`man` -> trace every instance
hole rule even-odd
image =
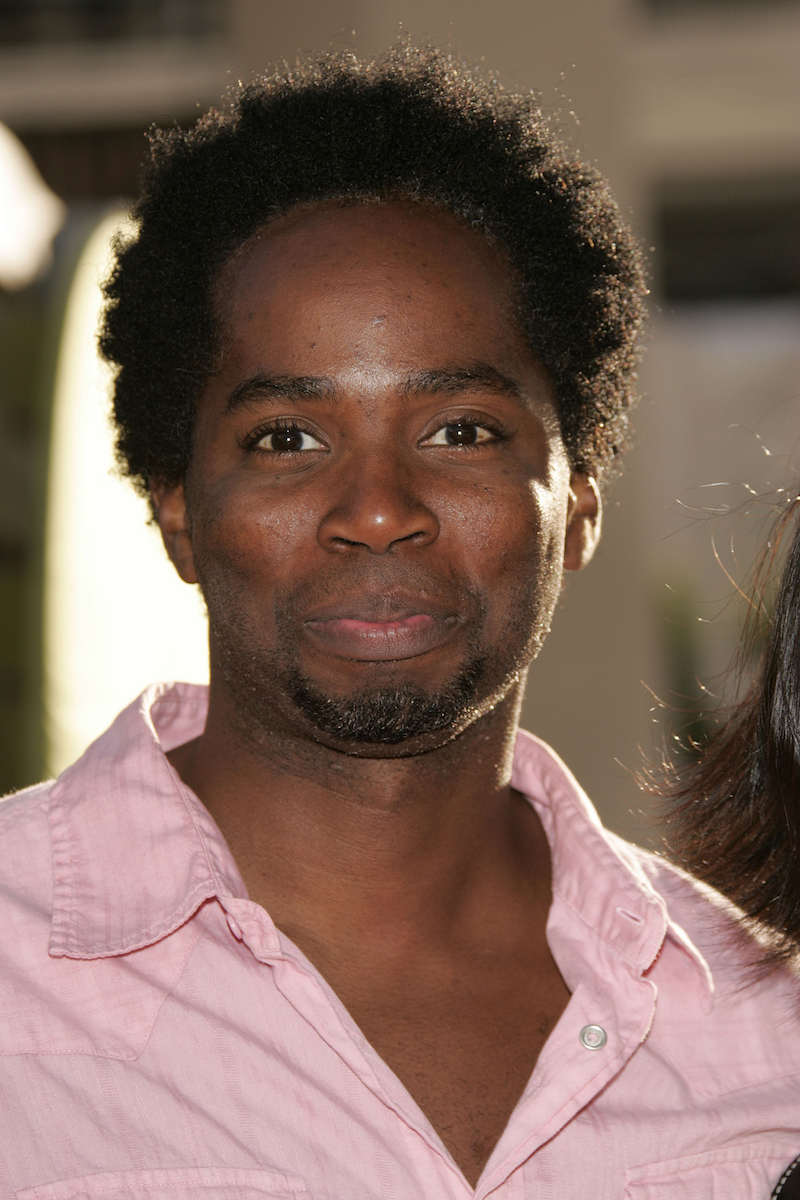
[[[161,135],[138,210],[139,237],[119,249],[102,347],[115,365],[120,461],[151,499],[169,556],[186,582],[199,581],[209,611],[211,688],[152,687],[57,781],[12,798],[3,808],[2,1199],[47,1200],[89,1196],[386,1198],[767,1196],[800,1145],[800,1049],[785,981],[744,988],[730,916],[685,876],[605,833],[569,774],[546,746],[515,730],[526,672],[548,629],[563,577],[589,560],[601,527],[598,485],[622,447],[643,291],[637,251],[600,179],[557,145],[533,106],[439,56],[402,47],[373,67],[345,58],[253,85],[190,132]],[[565,687],[579,680],[580,664],[564,662]]]

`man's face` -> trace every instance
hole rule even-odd
[[[484,236],[448,215],[402,201],[302,209],[268,226],[227,264],[215,297],[223,347],[220,366],[200,399],[186,493],[188,516],[180,567],[186,579],[196,570],[209,609],[213,687],[225,688],[238,718],[251,735],[278,728],[360,754],[404,754],[430,748],[462,730],[518,684],[549,626],[561,583],[570,476],[550,382],[528,350],[516,322],[513,272]]]

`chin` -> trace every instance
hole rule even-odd
[[[343,752],[362,757],[402,757],[428,752],[450,742],[482,716],[496,707],[520,677],[518,672],[495,689],[488,688],[485,659],[474,659],[448,685],[437,690],[428,690],[413,684],[365,689],[347,696],[335,696],[318,688],[309,680],[294,672],[287,681],[287,690],[295,710],[315,739]]]

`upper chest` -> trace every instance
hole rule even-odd
[[[476,1182],[531,1075],[546,1040],[569,1002],[569,993],[542,936],[542,944],[531,955],[482,961],[478,956],[457,956],[405,970],[380,970],[380,964],[359,963],[359,971],[337,969],[336,963],[326,964],[325,977],[375,1052],[405,1086],[467,1177]]]
[[[8,1029],[0,1056],[0,1122],[4,1130],[0,1175],[1,1200],[42,1181],[143,1171],[178,1179],[178,1171],[273,1170],[302,1181],[314,1200],[385,1200],[389,1196],[466,1200],[474,1194],[405,1084],[367,1038],[321,975],[288,948],[278,954],[248,929],[247,942],[231,935],[222,912],[213,905],[202,914],[204,929],[178,970],[156,968],[151,952],[93,964],[65,961],[58,997],[44,1004],[42,988],[27,997],[18,977],[16,1004],[0,1012],[0,1025]],[[529,1195],[614,1200],[643,1195],[671,1200],[689,1159],[698,1200],[717,1194],[703,1190],[717,1169],[734,1172],[733,1196],[767,1196],[770,1172],[789,1161],[786,1143],[797,1126],[797,1077],[770,1075],[732,1093],[703,1095],[673,1060],[680,1033],[677,1023],[662,1031],[651,986],[609,988],[601,978],[579,985],[541,1050],[475,1195],[518,1200]],[[609,1037],[603,1049],[590,1052],[580,1042],[580,1030],[589,1023],[601,1024]],[[39,1050],[9,1039],[29,1010],[35,1020]],[[657,1179],[664,1163],[673,1190],[629,1191],[626,1179]],[[696,1034],[717,1045],[719,1061],[736,1053],[712,1020]],[[71,1020],[84,1031],[80,1042],[64,1042],[55,1026],[72,1004]],[[433,1049],[407,1020],[419,1067]],[[77,980],[89,967],[94,992],[76,1007]],[[98,1021],[101,1010],[112,1015],[116,1038],[110,1042]],[[463,1090],[480,1094],[478,1071],[464,1079]],[[755,1170],[765,1186],[758,1192],[748,1182]],[[732,1146],[739,1158],[720,1166]],[[177,937],[186,941],[196,918]],[[712,1165],[696,1167],[698,1153]],[[760,1150],[748,1149],[756,1133]]]

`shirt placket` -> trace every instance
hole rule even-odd
[[[220,896],[234,934],[242,939],[257,959],[272,968],[275,985],[284,997],[352,1071],[381,1105],[390,1109],[397,1117],[399,1134],[408,1150],[411,1162],[419,1164],[420,1189],[419,1200],[472,1200],[474,1192],[425,1116],[418,1108],[407,1090],[368,1042],[317,970],[298,952],[287,951],[288,940],[280,935],[266,912],[248,901]],[[432,1193],[429,1181],[433,1173],[437,1176],[436,1191]]]
[[[273,968],[274,982],[284,996],[382,1104],[393,1110],[412,1162],[419,1164],[420,1200],[428,1200],[432,1172],[437,1178],[436,1200],[514,1200],[536,1176],[536,1150],[551,1139],[618,1074],[649,1032],[655,1010],[656,988],[604,938],[595,939],[594,952],[583,961],[584,974],[544,1048],[532,1076],[476,1188],[472,1189],[434,1130],[397,1077],[371,1047],[342,1004],[312,964],[277,931],[267,913],[251,901],[219,897],[236,935],[242,937],[255,957]],[[663,928],[653,929],[653,937],[663,936]],[[598,960],[590,968],[589,957]]]
[[[655,1010],[656,990],[649,982],[629,976],[608,989],[585,982],[579,985],[542,1051],[528,1086],[520,1099],[475,1191],[475,1200],[515,1200],[517,1187],[526,1195],[525,1183],[536,1183],[536,1151],[556,1136],[622,1069],[649,1032]],[[559,1200],[570,1197],[568,1179],[559,1190]]]

